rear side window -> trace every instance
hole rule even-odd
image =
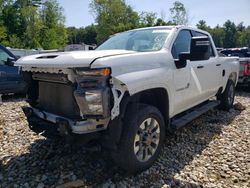
[[[207,36],[207,37],[209,36],[205,34],[200,32],[194,31],[192,31],[193,36]],[[210,40],[210,57],[214,57],[215,55],[211,42]]]
[[[178,35],[173,45],[171,52],[174,59],[179,59],[179,57],[178,57],[181,52],[190,52],[191,38],[192,38],[191,34],[189,30],[181,30]]]

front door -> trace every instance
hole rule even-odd
[[[2,48],[0,48],[0,93],[4,93],[15,90],[18,88],[18,84],[21,80],[22,79],[19,73],[18,72],[18,67],[13,66],[9,65],[6,64],[8,58],[12,58],[13,60],[13,56],[6,52],[6,50]]]
[[[187,66],[183,68],[177,69],[174,70],[174,78],[175,94],[174,99],[175,113],[179,113],[187,109],[190,104],[189,105],[189,100],[193,97],[190,89],[191,85],[190,80],[191,82],[191,67],[189,63],[189,61],[187,61]],[[173,44],[171,51],[172,55],[174,59],[175,60],[179,59],[179,54],[182,52],[189,52],[190,50],[191,38],[192,38],[191,33],[189,30],[181,30],[178,34]]]

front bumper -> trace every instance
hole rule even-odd
[[[58,132],[59,130],[60,135],[67,135],[71,133],[80,134],[84,134],[91,133],[104,130],[107,129],[108,123],[109,123],[109,119],[102,119],[98,120],[92,119],[89,120],[75,121],[71,119],[60,116],[40,110],[36,108],[27,107],[23,107],[23,110],[25,114],[28,119],[33,116],[35,116],[41,119],[52,123],[56,125],[57,129]]]

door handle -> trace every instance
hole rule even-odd
[[[199,69],[201,69],[205,67],[201,65],[200,65],[196,67]]]
[[[216,64],[216,66],[221,66],[221,64]]]

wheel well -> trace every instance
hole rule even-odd
[[[230,80],[234,81],[235,85],[236,84],[237,78],[237,73],[234,72],[230,74],[228,79],[232,79]]]
[[[151,89],[140,92],[132,96],[132,100],[131,101],[133,102],[146,104],[154,106],[161,112],[164,118],[166,125],[168,124],[169,114],[169,99],[167,91],[163,88],[153,88],[155,89]]]
[[[121,136],[123,129],[124,118],[126,117],[126,112],[130,109],[131,105],[133,107],[135,103],[141,103],[150,105],[154,106],[161,112],[165,122],[166,128],[170,127],[169,126],[169,99],[167,91],[163,88],[156,88],[154,89],[145,90],[143,91],[135,94],[131,96],[128,92],[125,92],[122,100],[120,104],[120,112],[119,116],[112,120],[110,124],[109,123],[108,133],[107,131],[108,136],[104,136],[102,142],[102,144],[106,147],[113,149],[117,149],[118,144],[119,146]]]

